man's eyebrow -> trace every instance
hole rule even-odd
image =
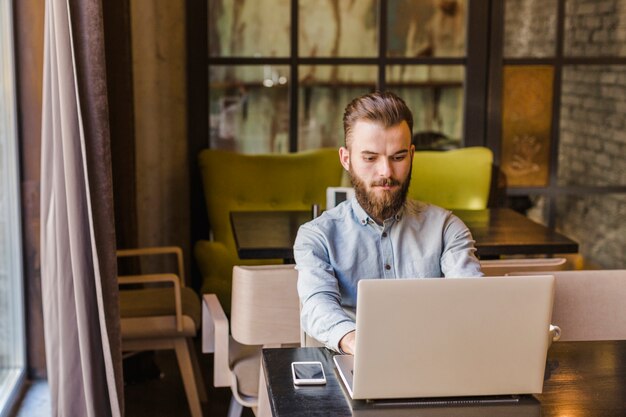
[[[390,158],[402,158],[409,154],[409,150],[405,149],[403,149],[391,155]]]
[[[361,155],[368,155],[375,156],[379,155],[379,153],[372,151],[367,150],[363,150],[362,152],[361,150]],[[408,153],[410,151],[407,149],[403,149],[393,154],[392,156],[398,156],[403,155]]]

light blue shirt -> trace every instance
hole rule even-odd
[[[357,284],[360,279],[430,278],[437,277],[473,277],[482,276],[479,262],[475,255],[474,241],[469,230],[461,220],[449,211],[439,207],[409,199],[398,214],[384,221],[382,226],[376,223],[353,198],[339,205],[300,227],[294,246],[294,255],[298,272],[298,292],[302,306],[300,323],[307,333],[331,349],[338,350],[338,343],[343,336],[356,328],[355,322],[343,308],[356,308]]]

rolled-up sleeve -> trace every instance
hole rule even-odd
[[[443,230],[443,237],[444,249],[441,258],[441,266],[442,272],[445,277],[479,277],[483,276],[478,259],[475,255],[475,242],[468,227],[456,215],[450,214],[445,223]]]
[[[342,337],[356,328],[355,322],[344,311],[341,305],[341,296],[338,281],[329,259],[328,244],[324,235],[311,222],[300,227],[294,246],[294,255],[298,272],[298,291],[301,304],[301,325],[305,332],[327,346],[329,348],[339,352],[338,344]]]

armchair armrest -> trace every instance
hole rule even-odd
[[[181,332],[183,328],[182,315],[181,288],[181,280],[176,274],[147,274],[145,275],[118,276],[118,283],[121,285],[155,283],[166,283],[171,282],[174,290],[175,306],[175,310],[177,331]]]
[[[214,387],[220,387],[230,386],[232,377],[229,365],[229,322],[219,301],[215,294],[204,294],[202,308],[202,349],[203,353],[214,353]]]
[[[178,273],[180,277],[182,286],[185,286],[184,270],[182,249],[179,247],[169,246],[167,247],[150,247],[144,248],[122,249],[117,250],[117,257],[134,257],[158,255],[171,254],[176,255]]]

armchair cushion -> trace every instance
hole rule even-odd
[[[445,151],[416,151],[413,160],[411,184],[408,191],[408,197],[427,202],[449,209],[486,209],[489,197],[491,181],[493,155],[490,149],[483,147],[469,147]]]
[[[327,148],[287,154],[246,155],[225,151],[207,149],[200,153],[199,160],[208,215],[213,241],[197,241],[194,251],[198,265],[203,277],[202,293],[215,293],[228,315],[230,311],[231,277],[233,265],[270,264],[282,263],[281,259],[267,260],[251,260],[243,261],[238,258],[230,223],[229,212],[241,210],[310,210],[313,203],[325,207],[327,187],[341,185],[343,169],[340,163],[337,150]]]

